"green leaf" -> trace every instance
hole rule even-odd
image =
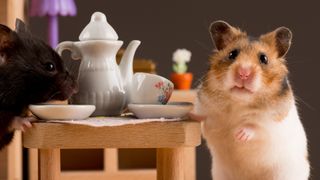
[[[188,67],[187,67],[186,63],[182,63],[176,64],[177,63],[173,64],[173,71],[179,74],[181,74],[187,72]]]
[[[173,71],[177,73],[178,73],[178,68],[176,64],[173,64]]]

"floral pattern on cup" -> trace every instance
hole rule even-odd
[[[163,83],[165,82],[161,81],[157,83],[156,82],[155,87],[160,90],[161,90],[161,94],[158,97],[158,102],[160,102],[162,104],[166,104],[168,101],[172,93],[173,89],[172,84],[168,83]]]

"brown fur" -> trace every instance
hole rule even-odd
[[[257,41],[250,41],[250,40],[246,33],[238,29],[232,27],[232,33],[228,33],[229,38],[225,41],[229,42],[223,46],[224,48],[214,52],[210,59],[210,68],[205,78],[201,91],[204,91],[211,96],[216,96],[213,94],[219,94],[220,97],[228,97],[228,92],[221,91],[218,86],[224,81],[224,77],[228,71],[233,70],[235,73],[241,61],[250,61],[251,64],[254,64],[254,74],[261,74],[264,89],[260,92],[256,93],[255,100],[249,105],[253,108],[258,108],[267,107],[276,103],[279,103],[279,100],[286,102],[288,98],[292,98],[292,94],[290,84],[283,92],[282,82],[288,75],[288,70],[286,66],[286,61],[283,57],[279,57],[278,48],[276,48],[277,41],[275,40],[276,32],[271,32],[261,36]],[[240,53],[236,60],[238,65],[233,62],[227,60],[229,52],[234,49],[239,49]],[[259,59],[259,53],[263,53],[267,55],[269,61],[268,65],[260,64]],[[280,112],[282,113],[275,114],[275,119],[280,120],[284,118],[287,113]],[[216,77],[214,81],[212,76]]]
[[[216,49],[210,59],[210,68],[199,88],[198,95],[195,105],[194,113],[205,117],[202,122],[203,135],[207,142],[210,152],[213,156],[212,161],[212,173],[214,180],[306,180],[309,175],[309,162],[304,160],[307,140],[296,109],[294,97],[288,79],[288,71],[284,57],[290,47],[291,33],[287,28],[279,28],[252,41],[244,32],[221,21],[213,23],[210,28],[212,38],[216,45]]]

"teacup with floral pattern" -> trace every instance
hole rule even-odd
[[[147,73],[135,73],[132,80],[131,84],[130,99],[130,103],[137,104],[166,104],[168,101],[173,91],[174,87],[173,83],[169,80],[161,76],[153,74]]]

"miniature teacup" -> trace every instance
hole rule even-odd
[[[133,75],[130,94],[130,103],[137,104],[166,104],[168,101],[171,95],[174,88],[174,87],[173,83],[169,80],[161,76],[153,74],[145,73],[136,73]]]

